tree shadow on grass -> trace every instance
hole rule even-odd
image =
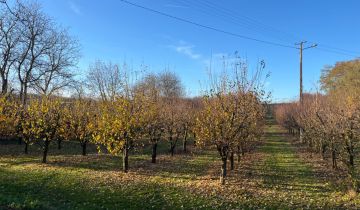
[[[194,196],[188,196],[186,190],[151,182],[146,180],[140,181],[133,181],[130,183],[123,183],[119,182],[114,185],[101,185],[101,179],[99,183],[89,182],[86,177],[79,174],[73,175],[66,172],[40,171],[12,171],[4,169],[0,169],[0,207],[23,209],[121,209],[152,209],[189,208],[208,204],[203,199],[199,198],[194,199]]]
[[[151,157],[147,155],[134,155],[129,157],[129,170],[138,174],[149,176],[159,176],[167,178],[198,179],[203,176],[208,175],[208,171],[217,159],[215,155],[206,153],[201,155],[176,155],[172,157],[168,155],[161,155],[159,156],[156,164],[151,163]],[[109,155],[110,154],[90,154],[85,156],[79,155],[48,155],[48,162],[44,166],[64,168],[81,169],[106,172],[117,171],[122,171],[122,157]],[[41,156],[28,155],[24,156],[8,157],[2,157],[0,163],[4,165],[14,166],[36,164],[41,164]]]
[[[158,160],[156,164],[151,163],[151,154],[138,154],[134,155],[131,153],[129,158],[130,166],[130,171],[134,171],[145,175],[171,177],[181,177],[186,178],[206,175],[209,165],[214,162],[214,154],[206,151],[197,151],[197,149],[191,148],[188,153],[181,154],[177,154],[173,157],[163,154],[158,154]],[[81,148],[78,142],[67,142],[62,142],[62,149],[58,150],[55,142],[50,146],[47,166],[64,167],[78,169],[85,169],[97,171],[121,171],[122,167],[122,156],[112,156],[105,152],[99,155],[95,145],[91,144],[88,145],[88,155],[84,156],[81,155]],[[0,164],[13,166],[17,165],[36,164],[41,164],[42,152],[41,148],[36,145],[29,146],[29,154],[23,154],[24,144],[22,145],[5,145],[4,147],[0,146]],[[166,144],[161,144],[165,148]]]
[[[177,155],[173,157],[166,155],[159,156],[156,165],[150,162],[151,156],[139,155],[129,157],[129,170],[135,173],[148,176],[158,176],[170,178],[177,178],[192,179],[207,175],[207,172],[211,164],[214,162],[212,157],[206,156]],[[48,164],[52,166],[78,168],[99,171],[122,171],[122,164],[121,157],[117,157],[109,155],[89,155],[85,157],[81,156],[66,156],[54,158]]]

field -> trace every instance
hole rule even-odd
[[[360,52],[353,48],[360,45],[359,30],[358,25],[360,2],[331,4],[297,1],[298,5],[272,2],[236,1],[219,2],[207,0],[191,1],[184,0],[138,1],[133,0],[103,1],[68,0],[64,1],[29,0],[0,0],[0,210],[149,209],[360,209]]]
[[[103,154],[97,154],[95,147],[89,147],[90,154],[85,157],[81,155],[81,147],[73,142],[64,143],[63,149],[58,151],[55,144],[50,151],[48,164],[41,164],[39,151],[35,145],[31,147],[29,155],[22,155],[23,146],[15,144],[0,145],[0,209],[218,209],[261,208],[270,209],[279,208],[283,209],[304,208],[351,208],[355,209],[360,206],[360,197],[348,190],[345,184],[339,181],[338,173],[329,171],[328,166],[316,156],[309,157],[310,153],[305,150],[295,146],[296,142],[275,124],[267,127],[263,142],[256,150],[244,156],[236,165],[235,170],[230,172],[225,186],[221,186],[218,181],[219,168],[221,164],[215,151],[201,152],[194,148],[187,154],[177,154],[173,157],[167,155],[166,145],[161,145],[159,160],[157,164],[151,164],[149,151],[142,151],[143,155],[130,155],[130,172],[126,174],[121,171],[121,158]]]

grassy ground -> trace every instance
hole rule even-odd
[[[21,155],[22,146],[14,145],[0,145],[0,209],[229,209],[250,208],[260,209],[329,208],[351,208],[356,209],[360,207],[360,199],[358,195],[349,194],[341,181],[334,175],[328,174],[326,166],[319,166],[305,156],[305,152],[296,149],[290,138],[277,125],[267,126],[264,142],[257,150],[243,157],[234,171],[230,172],[226,185],[221,187],[218,183],[218,177],[220,164],[216,152],[210,151],[201,152],[194,149],[189,154],[178,154],[173,158],[166,154],[166,145],[161,145],[158,164],[151,164],[148,150],[140,151],[141,155],[131,155],[130,160],[130,173],[124,174],[121,170],[121,164],[120,157],[113,157],[106,154],[97,154],[94,147],[89,148],[90,153],[87,157],[80,156],[81,149],[79,145],[72,143],[65,143],[62,151],[57,151],[55,146],[51,150],[48,164],[41,164],[39,152],[32,147],[29,155]]]

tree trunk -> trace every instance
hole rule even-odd
[[[245,152],[242,142],[240,146],[241,155],[244,156],[245,154]]]
[[[28,145],[29,145],[26,141],[25,144],[24,154],[28,154]]]
[[[8,80],[4,78],[3,80],[2,78],[2,85],[1,94],[4,95],[7,93],[8,89]]]
[[[350,155],[349,153],[349,164],[352,168],[354,165],[354,156],[352,152]]]
[[[61,142],[62,144],[62,140],[58,139],[57,143],[59,144],[57,144],[58,148],[57,146],[58,150],[61,150],[62,147]]]
[[[152,161],[150,162],[155,163],[156,163],[157,151],[157,145],[158,147],[157,143],[153,143],[152,148]]]
[[[174,156],[175,150],[175,144],[172,144],[170,148],[171,157],[172,156]]]
[[[336,155],[336,151],[334,150],[332,150],[332,165],[333,169],[336,169],[337,168]]]
[[[128,157],[128,150],[129,150],[126,144],[125,147],[123,150],[123,172],[127,173],[129,168]]]
[[[185,132],[185,135],[183,141],[183,152],[186,153],[187,151],[187,132]]]
[[[223,157],[222,158],[222,164],[220,178],[220,182],[223,186],[225,183],[225,181],[227,173],[227,156]]]
[[[237,146],[237,160],[239,163],[241,159],[240,146]]]
[[[43,156],[42,163],[46,163],[47,161],[47,156],[49,147],[50,141],[46,140],[44,143],[43,152]]]
[[[172,133],[170,133],[168,141],[169,141],[170,145],[170,151],[169,151],[172,157],[174,154],[174,152],[176,144],[177,141],[173,141],[173,138]]]
[[[324,143],[321,147],[321,151],[322,159],[325,160],[326,158],[325,159],[326,146]]]
[[[196,147],[196,134],[194,132],[194,139],[193,146]]]
[[[349,163],[348,163],[350,166],[351,167],[355,166],[354,165],[354,150],[352,146],[352,144],[351,144],[346,147],[349,157]]]
[[[24,84],[24,86],[22,90],[22,94],[21,92],[20,96],[22,104],[22,105],[26,105],[27,103],[27,91],[28,87],[27,89],[27,84]]]
[[[86,156],[87,152],[86,150],[87,146],[87,144],[88,143],[84,142],[81,144],[82,148],[82,155],[85,156]]]
[[[234,170],[234,152],[231,152],[230,155],[230,170]]]

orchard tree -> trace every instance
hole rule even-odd
[[[174,155],[176,146],[179,140],[183,138],[185,132],[183,124],[184,120],[182,115],[183,107],[182,98],[184,94],[183,86],[179,77],[175,73],[168,71],[166,71],[159,74],[160,92],[162,108],[162,116],[164,120],[165,125],[164,126],[166,134],[165,133],[165,138],[168,142],[170,147],[169,150],[172,157]]]
[[[108,102],[103,102],[100,114],[97,120],[98,122],[98,128],[95,134],[93,135],[96,143],[104,145],[112,155],[118,155],[122,153],[123,159],[123,171],[128,173],[129,165],[128,161],[130,148],[134,145],[134,141],[138,139],[144,124],[144,117],[143,113],[146,109],[144,101],[144,96],[140,94],[136,94],[130,97],[117,97],[114,101]]]
[[[154,74],[148,74],[134,87],[134,91],[139,94],[143,94],[145,98],[144,102],[147,106],[147,109],[143,113],[144,121],[144,125],[142,129],[143,136],[148,139],[151,145],[152,149],[152,158],[151,162],[156,163],[157,154],[157,150],[158,144],[162,137],[164,133],[164,125],[165,127],[164,119],[162,113],[162,107],[160,95],[160,87],[159,76]]]
[[[360,191],[359,177],[356,173],[355,166],[357,155],[357,151],[360,141],[360,135],[359,131],[360,125],[360,91],[359,87],[360,81],[360,60],[355,60],[337,63],[333,66],[329,66],[324,69],[321,76],[320,85],[325,94],[304,94],[304,102],[301,107],[295,103],[280,106],[276,110],[276,115],[278,120],[282,125],[291,129],[301,128],[304,132],[304,142],[314,151],[321,154],[324,160],[328,151],[331,156],[332,166],[335,170],[338,166],[338,160],[344,162],[351,182],[356,191]]]
[[[218,78],[210,77],[210,90],[207,91],[203,99],[202,108],[196,120],[195,131],[197,139],[197,143],[202,146],[206,146],[215,147],[218,152],[222,162],[220,178],[220,183],[225,185],[225,179],[227,175],[227,160],[229,156],[233,168],[233,154],[243,140],[240,135],[245,132],[255,131],[250,125],[254,122],[258,122],[262,120],[264,116],[263,106],[264,100],[266,96],[263,90],[263,85],[261,79],[264,66],[262,62],[260,67],[254,75],[250,77],[248,75],[248,66],[237,57],[235,57],[235,63],[233,63],[230,73],[226,73],[228,69],[224,69],[223,75]],[[254,124],[257,129],[262,129],[261,124]]]
[[[165,98],[162,105],[162,113],[165,124],[166,139],[170,146],[169,151],[172,157],[175,153],[175,150],[176,146],[179,141],[179,140],[183,138],[185,133],[184,128],[184,120],[182,114],[183,109],[183,105],[181,99],[177,98]]]
[[[23,135],[27,137],[31,140],[40,145],[43,151],[43,155],[42,162],[45,163],[47,162],[47,156],[49,148],[50,143],[56,140],[60,125],[61,113],[62,108],[61,101],[55,98],[50,98],[45,96],[39,99],[32,99],[30,103],[25,107],[26,119],[22,121],[22,131]]]
[[[194,119],[196,119],[195,117],[199,108],[196,99],[183,99],[182,104],[182,109],[181,107],[182,114],[181,119],[182,117],[183,136],[182,149],[185,154],[187,151],[188,138],[194,133],[193,130],[195,122]]]
[[[16,105],[15,100],[14,100],[6,95],[2,95],[4,96],[0,96],[0,135],[3,137],[11,137],[15,135],[16,133],[16,129],[14,121],[15,121],[15,117]]]
[[[82,148],[82,155],[86,155],[87,144],[91,141],[94,134],[97,126],[96,117],[96,111],[95,102],[79,99],[70,104],[69,109],[69,130],[67,131],[69,134],[69,138],[79,141]]]
[[[262,116],[256,116],[257,108],[261,108],[261,104],[253,104],[251,97],[240,97],[242,93],[228,92],[224,90],[219,92],[210,92],[209,95],[204,98],[204,107],[196,121],[196,135],[198,139],[198,143],[204,145],[215,146],[221,158],[222,162],[220,181],[224,185],[227,172],[227,159],[230,155],[231,164],[233,169],[233,153],[242,141],[241,137],[241,133],[245,132],[249,129],[248,122],[249,120],[253,120],[257,121],[261,119]],[[244,100],[239,100],[241,98]]]

